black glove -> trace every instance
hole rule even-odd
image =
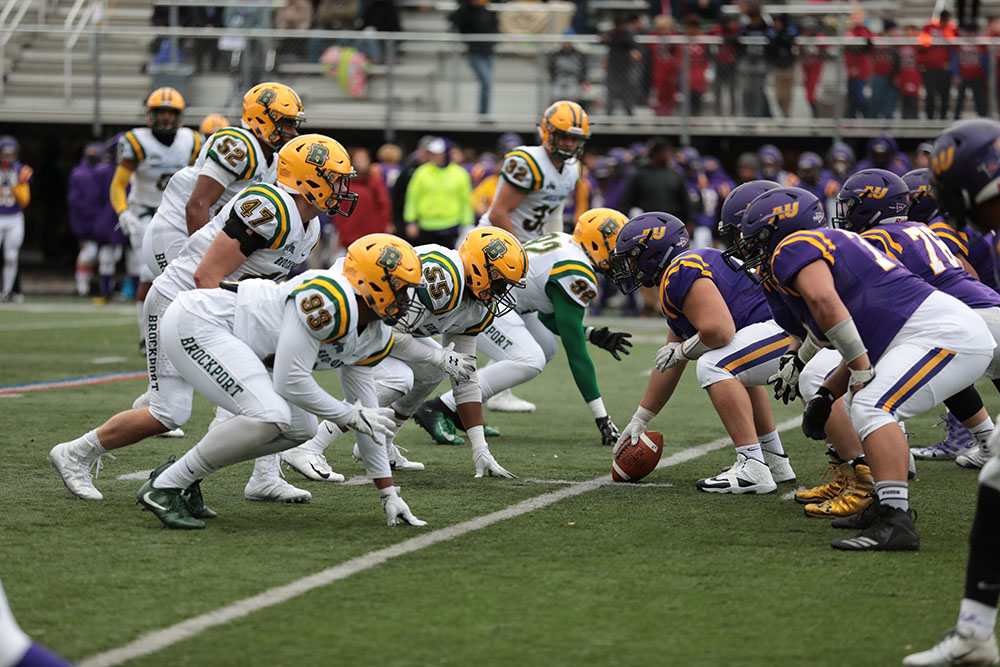
[[[786,352],[779,360],[779,367],[778,372],[768,378],[768,382],[774,384],[774,396],[776,400],[780,400],[787,405],[799,396],[798,379],[805,364],[798,356],[798,352]]]
[[[831,391],[821,386],[817,393],[807,404],[803,415],[802,426],[803,432],[809,439],[822,440],[826,438],[825,425],[830,416],[832,407],[835,399]]]
[[[617,441],[620,436],[619,430],[610,419],[610,416],[606,416],[595,419],[596,424],[601,433],[602,441],[602,445],[607,446],[613,446]]]
[[[631,337],[631,334],[626,332],[615,332],[611,331],[606,327],[592,328],[589,333],[589,338],[590,342],[603,349],[609,351],[616,360],[620,361],[619,353],[627,355],[631,352],[627,349],[633,345],[627,339]]]

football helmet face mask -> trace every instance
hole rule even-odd
[[[285,144],[278,153],[277,184],[287,191],[299,194],[325,214],[350,216],[357,204],[358,194],[350,192],[350,182],[356,175],[347,152],[339,142],[323,135],[312,134],[299,136]]]
[[[516,306],[516,300],[511,291],[513,287],[522,288],[526,287],[527,256],[522,246],[515,236],[504,230],[493,227],[480,227],[469,232],[458,248],[463,265],[467,290],[474,298],[488,307],[495,317],[500,317],[509,312]]]
[[[891,172],[881,169],[866,169],[850,176],[845,182],[836,199],[836,215],[832,221],[834,227],[860,233],[880,224],[905,220],[910,206],[910,191],[903,179]]]
[[[825,226],[826,218],[822,204],[816,196],[803,189],[794,187],[782,187],[765,192],[752,201],[745,211],[741,228],[740,251],[745,260],[740,269],[756,282],[761,283],[770,278],[770,259],[776,247],[784,238],[797,231],[815,229]]]
[[[743,184],[732,190],[725,200],[722,205],[718,230],[721,237],[727,245],[727,249],[723,253],[723,259],[732,270],[739,271],[744,259],[740,249],[739,242],[744,214],[749,204],[761,194],[779,187],[775,182],[764,180],[754,180]]]
[[[182,115],[186,105],[183,97],[176,89],[168,87],[162,87],[155,90],[146,99],[147,119],[147,124],[158,139],[172,139],[182,122]]]
[[[404,329],[412,329],[423,310],[422,306],[414,291],[421,285],[422,275],[419,257],[411,245],[398,237],[387,234],[369,234],[349,245],[343,268],[344,275],[380,320],[391,326],[399,326]]]
[[[902,177],[909,189],[910,195],[910,207],[908,213],[908,220],[929,224],[939,216],[939,208],[931,188],[930,171],[926,168],[920,168],[908,172]]]
[[[934,143],[930,166],[931,187],[942,214],[950,225],[958,230],[973,222],[977,205],[985,202],[1000,194],[1000,123],[990,120],[978,119],[955,123],[939,136]],[[991,230],[983,223],[977,223],[976,228],[983,232]]]
[[[242,110],[242,123],[245,128],[250,130],[265,144],[277,152],[285,143],[297,136],[299,127],[306,119],[300,97],[294,90],[284,84],[269,82],[259,84],[250,89],[244,96]]]
[[[199,129],[202,135],[207,137],[213,134],[217,131],[230,126],[228,119],[224,116],[220,114],[208,114],[203,120]]]
[[[610,257],[615,248],[617,236],[620,230],[628,221],[628,217],[616,210],[606,208],[595,208],[584,212],[579,217],[574,228],[573,235],[574,240],[583,248],[595,270],[602,274],[607,272],[610,268]]]
[[[623,294],[629,294],[641,286],[652,287],[658,285],[663,273],[674,257],[689,249],[690,243],[685,224],[673,215],[660,212],[648,212],[632,218],[620,229],[614,250],[611,255],[609,278]]]
[[[590,137],[589,122],[587,114],[576,102],[561,100],[550,105],[545,111],[538,129],[543,145],[549,153],[560,161],[564,161],[582,155],[586,142]]]

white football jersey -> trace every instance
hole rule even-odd
[[[131,188],[128,198],[128,203],[149,208],[157,208],[170,179],[175,173],[193,163],[199,153],[202,141],[199,133],[189,128],[178,128],[173,141],[169,146],[163,144],[154,136],[151,128],[139,127],[126,132],[119,141],[118,148],[119,160],[131,159],[136,161],[137,167],[131,178]]]
[[[549,283],[554,283],[574,302],[585,307],[598,295],[598,288],[596,276],[588,257],[571,235],[556,231],[524,244],[524,248],[529,257],[525,289],[514,291],[517,303],[516,309],[518,313],[534,312],[553,313],[555,308],[544,290]]]
[[[236,216],[248,227],[265,239],[266,245],[252,253],[226,280],[241,280],[249,278],[283,279],[294,268],[306,260],[318,242],[320,231],[319,221],[315,218],[303,224],[292,196],[274,185],[261,184],[248,187],[235,197],[203,227],[190,237],[179,254],[154,281],[157,290],[168,299],[173,299],[181,292],[196,288],[193,277],[195,271],[212,243],[231,216]]]
[[[470,296],[466,299],[464,267],[458,251],[434,244],[415,247],[420,258],[424,285],[418,293],[424,309],[410,332],[414,337],[426,337],[444,333],[473,335],[479,333],[489,326],[493,319],[493,315],[486,306]]]
[[[546,149],[542,146],[520,146],[509,152],[504,158],[500,171],[501,178],[508,183],[526,192],[524,199],[509,215],[519,241],[524,243],[541,235],[546,222],[556,216],[561,216],[561,209],[568,195],[574,191],[582,172],[582,164],[575,158],[568,160],[563,164],[561,171],[556,169]],[[479,226],[491,226],[489,218],[492,205],[479,221]]]
[[[272,183],[276,181],[276,154],[273,154],[270,163],[266,160],[258,139],[249,130],[229,126],[211,135],[202,147],[194,164],[179,171],[172,177],[163,193],[162,200],[157,211],[157,217],[178,230],[187,233],[186,206],[199,176],[206,175],[225,187],[219,199],[210,209],[210,214],[214,215],[239,192],[250,185],[257,183]]]

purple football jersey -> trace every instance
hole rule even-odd
[[[986,308],[1000,306],[1000,295],[990,288],[977,280],[966,271],[948,248],[928,226],[916,222],[899,222],[879,225],[862,233],[862,237],[888,255],[898,260],[909,270],[934,287],[958,299],[971,308]]]
[[[854,233],[835,229],[818,229],[795,232],[784,239],[777,247],[771,260],[772,280],[776,280],[787,305],[821,342],[826,342],[825,334],[816,323],[805,302],[794,290],[792,282],[802,268],[817,261],[824,261],[832,274],[836,290],[853,319],[872,361],[877,362],[891,341],[916,309],[935,289]]]
[[[705,248],[685,252],[674,258],[665,272],[660,285],[661,307],[671,329],[680,337],[686,339],[696,334],[697,330],[685,316],[682,311],[684,300],[696,279],[707,278],[714,282],[727,306],[737,330],[758,322],[763,322],[771,319],[762,289],[743,272],[734,272],[725,263],[718,249]]]
[[[806,330],[802,323],[790,309],[776,288],[771,281],[766,281],[762,286],[771,317],[782,329],[803,341],[806,337]]]
[[[10,215],[18,213],[22,210],[16,201],[13,192],[13,188],[19,184],[21,172],[26,167],[19,162],[14,161],[8,169],[0,168],[0,215]],[[29,183],[33,180],[29,178]]]
[[[993,247],[995,240],[994,232],[983,234],[968,226],[962,231],[957,231],[938,216],[931,223],[929,227],[953,254],[963,256],[976,272],[980,280],[983,284],[996,291],[1000,283],[997,278]]]

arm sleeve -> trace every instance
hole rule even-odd
[[[112,182],[110,188],[110,199],[116,214],[119,214],[127,208],[127,198],[126,191],[132,172],[120,165],[115,170]]]
[[[482,399],[478,373],[469,380],[461,383],[451,377],[451,384],[456,404],[472,403],[480,403]],[[442,341],[446,345],[454,342],[456,352],[472,355],[476,355],[476,335],[452,334],[443,334]]]
[[[590,402],[600,397],[595,370],[586,345],[586,338],[583,323],[584,308],[569,299],[558,286],[550,283],[545,289],[547,295],[553,303],[555,326],[563,344],[574,380],[585,401]]]

